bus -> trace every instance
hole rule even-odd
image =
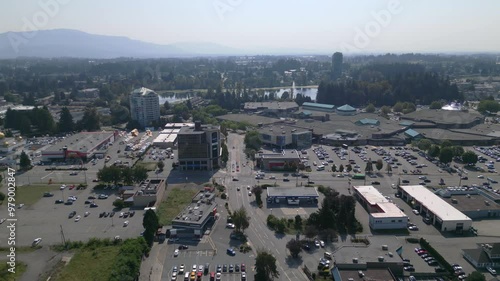
[[[354,179],[363,179],[364,181],[365,177],[365,174],[355,174],[351,177]]]

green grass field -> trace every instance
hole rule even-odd
[[[140,166],[143,167],[149,171],[152,171],[156,170],[157,162],[143,162],[141,161],[136,163],[136,166]]]
[[[55,193],[55,191],[59,191],[59,185],[32,185],[28,186],[23,186],[17,187],[16,196],[16,204],[34,205],[34,204],[43,197],[44,192],[50,192]]]
[[[27,266],[27,265],[19,261],[16,261],[16,264],[15,273],[12,273],[8,271],[8,265],[6,264],[6,260],[0,260],[0,281],[14,281],[19,280],[19,279],[26,270]]]
[[[170,225],[172,221],[179,213],[183,209],[190,203],[193,197],[198,191],[196,190],[189,190],[191,189],[186,190],[178,188],[173,188],[170,192],[166,200],[161,203],[158,209],[158,213],[159,221],[160,225]]]
[[[112,267],[118,254],[120,247],[119,245],[115,246],[110,246],[100,247],[96,250],[86,249],[81,249],[76,252],[69,264],[63,267],[52,275],[52,280],[63,281],[78,281],[83,280],[104,281],[109,280],[111,273]]]

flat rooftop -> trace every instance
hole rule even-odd
[[[341,247],[334,253],[334,257],[337,264],[352,264],[353,258],[357,258],[359,264],[365,264],[368,262],[378,262],[378,256],[384,257],[384,262],[403,262],[399,256],[396,251],[399,247],[405,244],[404,239],[395,238],[394,236],[390,237],[388,236],[384,237],[378,236],[377,243],[373,243],[366,247]],[[387,245],[389,250],[382,250],[382,245]],[[392,253],[393,255],[391,258],[388,253]]]
[[[339,273],[341,277],[342,281],[347,281],[351,280],[356,281],[393,281],[395,280],[388,269],[370,269],[362,270],[363,274],[364,272],[364,277],[360,277],[358,273],[358,270],[349,270],[339,269]]]
[[[292,127],[287,125],[288,124],[276,124],[272,125],[269,125],[258,129],[259,133],[274,136],[278,135],[283,136],[287,136],[287,139],[291,139],[291,135],[295,133],[307,132],[311,132],[308,129]]]
[[[459,111],[455,111],[436,109],[422,109],[424,110],[419,110],[403,115],[401,119],[408,119],[418,121],[430,121],[435,122],[441,124],[467,124],[477,119],[484,119],[480,114],[468,112]]]
[[[202,134],[210,130],[216,130],[220,129],[220,127],[212,125],[201,125],[201,126],[200,130],[195,130],[195,127],[182,127],[179,132],[178,135],[185,134]]]
[[[300,156],[299,156],[297,151],[295,150],[283,150],[282,152],[278,152],[262,153],[258,154],[258,158],[259,157],[263,159],[275,159],[279,158],[286,159],[300,159]]]
[[[408,185],[406,186],[401,186],[399,187],[420,203],[422,205],[444,221],[465,221],[463,220],[471,221],[471,219],[453,206],[449,204],[442,198],[435,194],[431,191],[425,187],[420,185]]]
[[[201,191],[192,198],[192,203],[179,213],[171,223],[186,224],[196,224],[200,225],[205,222],[206,219],[210,214],[217,206],[217,204],[214,199],[216,194],[206,191]]]
[[[399,207],[394,204],[384,197],[379,191],[379,190],[372,186],[353,186],[356,192],[358,192],[370,205],[375,206],[378,210],[378,212],[373,212],[369,213],[374,217],[382,218],[389,217],[407,217],[407,215],[399,209]]]
[[[366,201],[371,205],[375,205],[378,203],[387,203],[389,202],[375,187],[371,186],[353,186],[354,189],[362,196],[363,196]]]
[[[110,137],[115,133],[112,132],[81,132],[66,138],[60,142],[53,145],[45,151],[60,151],[66,146],[68,150],[85,152],[90,150],[100,144],[106,139]]]
[[[285,187],[268,187],[267,190],[267,196],[270,197],[319,197],[319,195],[315,187],[291,187],[293,188]]]
[[[273,101],[271,102],[246,102],[244,106],[245,111],[246,110],[259,110],[263,109],[280,110],[286,110],[290,109],[297,108],[299,107],[297,103],[295,102],[287,102]]]
[[[439,139],[458,140],[456,141],[465,140],[490,140],[494,138],[494,136],[486,136],[489,132],[483,133],[474,131],[474,128],[470,129],[454,130],[454,131],[436,128],[425,128],[427,129],[416,128],[415,130],[423,135],[424,137],[432,139]]]
[[[465,195],[452,195],[452,198],[443,198],[446,202],[461,211],[466,211],[489,210],[500,210],[500,205],[493,201],[483,196],[479,195],[470,195],[469,197]],[[452,199],[456,199],[458,203],[452,203]],[[488,204],[485,203],[487,200]]]
[[[276,123],[282,121],[279,119],[273,118],[251,114],[225,114],[227,115],[217,116],[216,119],[221,120],[225,120],[237,122],[244,122],[256,126],[260,124],[265,125]]]

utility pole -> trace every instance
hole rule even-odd
[[[61,231],[61,236],[63,245],[66,245],[66,241],[64,233],[62,226],[61,224],[60,227]]]

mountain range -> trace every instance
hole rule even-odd
[[[10,59],[20,57],[33,57],[48,58],[63,57],[104,59],[122,57],[149,58],[174,57],[215,56],[246,55],[265,54],[312,54],[312,52],[305,50],[257,50],[251,51],[238,49],[208,42],[184,42],[164,45],[135,40],[126,37],[90,34],[82,31],[66,29],[54,29],[52,30],[40,30],[29,33],[19,32],[8,32],[0,34],[0,59]]]

